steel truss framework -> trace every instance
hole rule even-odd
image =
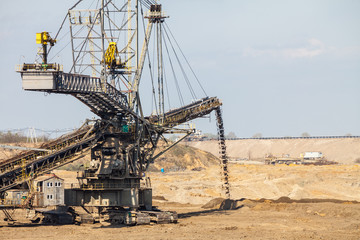
[[[49,69],[26,64],[19,70],[24,81],[34,81],[45,80],[52,83],[51,87],[41,88],[31,87],[24,90],[63,94],[70,94],[88,106],[100,119],[93,125],[85,126],[68,136],[56,140],[40,148],[51,150],[41,152],[31,151],[15,157],[0,165],[0,194],[9,189],[31,181],[35,177],[76,160],[83,156],[85,150],[91,150],[91,166],[78,176],[80,187],[72,190],[67,205],[98,208],[98,215],[102,211],[113,213],[128,208],[130,212],[139,209],[152,210],[151,188],[140,188],[140,182],[144,173],[152,162],[191,133],[194,129],[180,129],[175,127],[181,124],[206,115],[215,110],[217,114],[220,146],[222,159],[221,163],[225,182],[226,197],[230,197],[229,192],[225,140],[220,108],[223,103],[215,97],[201,99],[183,107],[159,114],[144,117],[138,90],[152,30],[154,24],[158,25],[163,23],[165,17],[161,10],[161,5],[153,4],[149,6],[150,10],[146,17],[148,20],[141,55],[137,58],[138,50],[138,1],[122,1],[102,0],[100,8],[89,10],[79,10],[72,8],[68,14],[70,20],[71,38],[73,49],[73,65],[69,74],[58,68]],[[113,69],[105,64],[105,44],[119,41],[124,38],[123,48],[119,50],[124,69]],[[184,133],[184,137],[156,154],[155,151],[166,133]],[[142,212],[134,215],[147,223],[152,213],[159,219],[164,218],[174,222],[176,214]],[[129,91],[124,93],[112,80],[122,77]],[[89,67],[97,77],[83,74]],[[159,26],[157,29],[158,39],[162,39]],[[117,18],[118,14],[123,14],[123,18]]]

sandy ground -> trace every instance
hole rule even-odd
[[[285,196],[293,199],[314,198],[318,198],[348,200],[355,200],[360,201],[360,165],[340,165],[306,166],[296,165],[292,166],[282,165],[273,166],[265,165],[245,165],[231,164],[229,167],[229,179],[231,186],[231,198],[236,199],[244,198],[251,199],[258,199],[262,198],[275,199]],[[163,196],[170,201],[184,203],[203,204],[215,197],[219,197],[222,193],[220,175],[220,167],[216,166],[211,166],[207,170],[198,172],[192,171],[161,173],[149,173],[153,186],[153,194]]]
[[[310,204],[304,203],[255,203],[247,200],[240,209],[227,211],[219,210],[204,210],[198,206],[186,205],[182,206],[176,203],[161,205],[162,209],[170,209],[178,211],[180,215],[179,223],[175,224],[125,227],[116,225],[101,224],[77,226],[73,225],[53,226],[38,226],[0,227],[0,239],[118,239],[122,238],[135,239],[350,239],[360,239],[360,204],[347,204],[325,203]]]
[[[10,227],[0,218],[0,239],[117,239],[121,238],[138,239],[287,239],[360,239],[360,204],[349,200],[360,201],[360,165],[319,166],[277,166],[255,165],[230,165],[232,199],[240,199],[235,210],[219,210],[217,206],[205,209],[201,207],[210,200],[221,196],[221,186],[218,166],[214,166],[202,171],[193,171],[154,173],[147,174],[152,178],[153,192],[157,199],[161,196],[167,200],[154,200],[154,204],[165,210],[176,210],[179,214],[179,223],[175,224],[127,227],[102,223],[78,226],[72,225],[57,226],[41,225],[20,225],[28,221],[24,218],[24,210],[18,210],[15,215],[19,220],[15,226]],[[76,183],[74,179],[76,172],[56,171],[56,174],[65,179],[67,184]],[[276,199],[283,196],[288,197],[279,202],[259,198]],[[295,202],[288,198],[301,201]],[[306,198],[311,200],[301,200]]]

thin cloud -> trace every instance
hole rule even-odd
[[[247,48],[243,50],[243,56],[248,57],[252,57],[269,56],[273,57],[294,58],[310,58],[318,56],[324,54],[327,50],[327,48],[324,43],[317,39],[309,39],[306,45],[302,47],[294,48],[285,48],[263,49],[258,49],[250,47]]]

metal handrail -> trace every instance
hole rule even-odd
[[[140,184],[120,184],[102,183],[94,183],[92,184],[84,184],[80,185],[80,189],[90,189],[88,190],[97,189],[108,189],[125,188],[133,188],[135,187],[140,188]]]

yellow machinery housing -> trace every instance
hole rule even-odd
[[[124,68],[124,64],[122,64],[120,58],[116,42],[110,42],[108,47],[105,53],[105,58],[104,56],[105,61],[105,65],[106,63],[108,69]]]
[[[36,33],[36,43],[38,44],[42,44],[43,50],[43,64],[47,64],[47,45],[49,42],[50,46],[54,46],[55,42],[56,44],[56,39],[52,39],[49,34],[48,32],[42,32],[40,33]]]

